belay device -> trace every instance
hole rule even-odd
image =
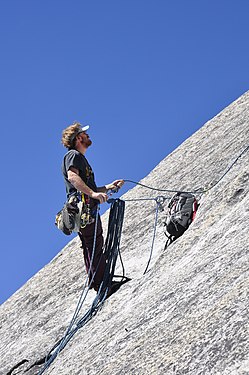
[[[168,206],[168,211],[165,222],[164,221],[165,228],[164,232],[167,238],[166,245],[165,243],[165,248],[184,233],[195,218],[198,205],[197,201],[194,195],[190,193],[177,192],[171,199]]]

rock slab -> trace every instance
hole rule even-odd
[[[249,375],[249,169],[249,151],[242,155],[221,181],[205,194],[199,195],[200,203],[196,219],[185,234],[164,251],[165,238],[162,225],[166,212],[160,212],[154,251],[149,271],[143,275],[148,259],[152,241],[155,207],[155,201],[127,201],[131,199],[156,197],[157,193],[137,185],[122,197],[127,200],[121,250],[127,276],[133,278],[106,301],[101,311],[83,328],[78,332],[45,373],[52,375],[97,375],[150,374],[166,375]],[[0,375],[37,374],[47,353],[64,332],[71,319],[84,283],[85,273],[79,241],[75,238],[48,264],[0,307]],[[141,182],[150,186],[180,190],[206,189],[215,184],[235,159],[249,144],[249,91],[221,112],[158,164]],[[94,292],[90,291],[82,315],[94,298]],[[106,229],[108,212],[102,218]]]

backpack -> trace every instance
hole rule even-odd
[[[168,206],[168,211],[165,222],[164,221],[165,230],[164,232],[167,238],[168,238],[165,245],[165,248],[184,233],[195,218],[198,205],[196,198],[193,194],[189,193],[185,193],[177,192],[171,199]]]

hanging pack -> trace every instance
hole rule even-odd
[[[97,214],[97,209],[90,208],[90,201],[89,197],[82,195],[80,201],[78,197],[74,195],[70,197],[63,207],[57,214],[55,220],[55,224],[65,235],[70,235],[74,232],[78,233],[81,229],[94,222]]]
[[[164,232],[167,238],[168,238],[165,245],[165,249],[171,243],[178,238],[187,230],[189,226],[195,218],[198,205],[197,201],[194,195],[190,193],[185,193],[177,192],[171,199],[168,206],[168,211],[165,222],[164,221],[165,228]]]
[[[78,200],[76,196],[71,196],[68,200],[64,205],[62,209],[57,213],[55,220],[55,224],[64,234],[69,235],[74,231],[76,223],[76,218],[79,213]]]

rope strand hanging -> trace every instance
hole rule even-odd
[[[151,190],[164,192],[173,193],[179,193],[177,192],[196,194],[203,194],[209,191],[217,185],[226,175],[232,168],[243,154],[247,152],[249,149],[249,143],[241,152],[226,170],[217,181],[208,188],[206,189],[198,189],[191,191],[186,191],[171,189],[164,189],[152,187],[142,183],[127,179],[123,180],[126,182],[132,183],[136,185],[138,185]]]

